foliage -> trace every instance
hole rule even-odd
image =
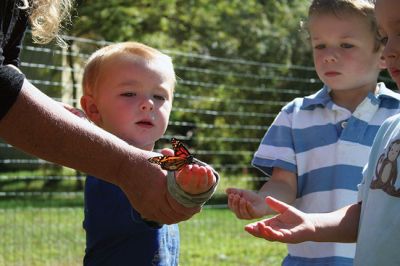
[[[310,92],[309,84],[290,81],[285,81],[286,77],[302,75],[307,79],[307,75],[315,78],[313,71],[299,73],[292,65],[312,65],[310,52],[305,33],[300,31],[300,22],[305,16],[309,0],[287,0],[281,1],[265,0],[233,1],[189,0],[162,0],[158,1],[140,0],[135,1],[117,0],[90,0],[77,2],[77,16],[72,31],[75,36],[106,40],[114,42],[132,40],[139,41],[158,48],[173,55],[178,79],[177,94],[171,121],[185,121],[184,125],[180,123],[170,125],[168,135],[184,136],[189,146],[198,148],[196,156],[215,165],[238,164],[249,164],[253,153],[265,131],[283,104],[293,98],[292,94],[279,93],[281,89],[296,86],[300,91],[304,88]],[[225,152],[222,156],[204,151]],[[256,104],[248,101],[257,99],[262,103]],[[242,125],[249,125],[248,129],[241,129]],[[194,115],[192,110],[202,110]],[[262,104],[267,101],[277,104]]]

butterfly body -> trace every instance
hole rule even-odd
[[[174,138],[173,137],[171,141],[174,152],[174,156],[158,156],[147,159],[150,161],[148,162],[154,163],[160,165],[162,169],[172,171],[178,171],[188,164],[193,164],[194,162],[194,157],[182,143],[182,142]]]

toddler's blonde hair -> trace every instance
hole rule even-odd
[[[155,62],[165,70],[165,73],[171,74],[171,78],[175,87],[176,79],[171,57],[163,53],[158,50],[141,43],[135,42],[123,42],[106,46],[98,50],[91,55],[86,63],[83,76],[82,85],[84,95],[94,95],[98,80],[102,74],[101,71],[102,67],[113,60],[117,60],[125,58],[143,60],[148,63]]]

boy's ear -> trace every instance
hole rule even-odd
[[[85,96],[82,96],[80,102],[83,109],[90,120],[96,124],[99,124],[101,121],[101,116],[99,112],[96,104],[92,96],[87,95],[83,95]]]

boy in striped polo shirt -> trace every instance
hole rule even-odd
[[[352,242],[357,241],[357,247],[354,262],[354,266],[400,265],[400,255],[398,246],[400,242],[400,181],[400,113],[387,119],[380,128],[375,138],[367,164],[363,172],[363,179],[359,186],[358,202],[331,213],[307,214],[273,198],[268,197],[265,202],[280,214],[274,217],[246,226],[247,231],[257,237],[261,237],[269,240],[290,243],[297,243],[305,241],[343,241]],[[382,42],[385,46],[383,53],[389,72],[400,88],[400,39],[399,35],[400,23],[400,6],[398,0],[376,0],[375,10]]]
[[[362,181],[362,167],[367,163],[373,141],[378,130],[385,119],[400,112],[400,95],[386,88],[383,83],[376,84],[380,69],[385,67],[381,57],[382,50],[374,16],[373,4],[362,0],[314,0],[310,6],[308,24],[316,72],[325,85],[320,91],[307,97],[295,99],[283,108],[265,135],[255,155],[252,164],[270,177],[258,193],[233,188],[227,190],[229,208],[241,219],[250,219],[259,218],[275,212],[264,203],[265,196],[271,196],[294,206],[305,213],[329,212],[357,202],[357,185]],[[288,244],[289,255],[283,260],[283,265],[352,265],[355,252],[355,244],[306,242],[299,244]]]

